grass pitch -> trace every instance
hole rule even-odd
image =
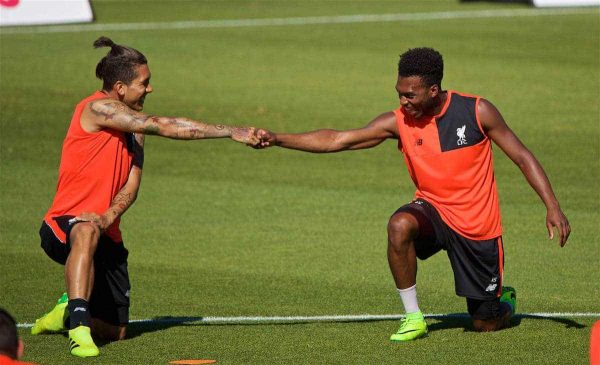
[[[64,289],[62,267],[50,261],[39,247],[37,229],[54,193],[61,145],[74,105],[101,85],[94,77],[94,67],[106,50],[93,50],[92,43],[100,34],[139,49],[148,57],[155,92],[147,98],[145,111],[152,114],[186,116],[213,122],[253,125],[291,133],[325,127],[341,129],[358,127],[399,104],[394,89],[398,55],[410,47],[432,46],[444,54],[446,74],[442,87],[485,96],[500,109],[508,123],[542,163],[574,231],[565,249],[547,239],[544,208],[517,168],[495,147],[495,164],[504,223],[505,281],[518,289],[520,312],[600,312],[598,276],[600,145],[600,18],[597,8],[579,14],[310,25],[17,34],[0,34],[0,303],[22,323],[30,323],[47,310]],[[100,358],[81,360],[68,356],[67,341],[63,336],[29,336],[27,328],[19,331],[26,344],[26,360],[46,364],[162,364],[180,358],[213,358],[221,364],[372,364],[423,363],[586,364],[590,325],[600,318],[518,318],[511,329],[489,334],[472,333],[466,317],[429,319],[430,337],[413,343],[391,344],[387,337],[397,329],[398,321],[230,324],[210,325],[175,320],[180,317],[301,316],[402,313],[386,260],[386,222],[396,208],[411,200],[414,189],[394,142],[389,141],[374,149],[330,155],[316,155],[277,149],[257,151],[223,140],[184,142],[147,138],[144,176],[139,199],[121,221],[129,253],[132,285],[131,319],[172,318],[171,322],[131,324],[127,341],[103,345]],[[148,22],[525,9],[525,5],[446,1],[290,2],[93,1],[97,24]],[[443,252],[419,265],[418,287],[421,307],[425,313],[465,313],[465,301],[454,295],[452,273]]]

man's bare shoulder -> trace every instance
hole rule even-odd
[[[87,103],[85,107],[86,110],[94,114],[94,115],[103,116],[109,113],[109,114],[117,112],[127,112],[131,110],[127,105],[120,101],[115,99],[109,98],[99,99],[93,100]]]
[[[375,120],[380,120],[383,122],[391,123],[395,123],[396,121],[396,116],[394,112],[393,111],[389,111],[381,114],[377,117],[376,116]]]
[[[100,130],[108,128],[122,131],[137,132],[135,126],[141,124],[146,120],[147,116],[130,108],[125,104],[118,100],[110,98],[89,101],[84,108],[81,118],[81,124],[84,130],[88,132],[96,132]]]
[[[374,119],[368,125],[375,128],[384,130],[390,133],[397,138],[398,135],[396,123],[396,116],[393,111],[389,111],[381,114]]]

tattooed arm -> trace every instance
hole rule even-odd
[[[229,138],[250,145],[255,145],[259,142],[254,133],[254,128],[238,127],[223,125],[215,125],[182,117],[166,117],[152,116],[133,110],[121,102],[113,99],[103,99],[90,102],[85,109],[81,119],[82,127],[89,132],[95,132],[104,128],[108,128],[127,132],[156,135],[174,139],[185,139],[183,140],[214,138]]]
[[[119,217],[133,204],[136,199],[141,182],[144,157],[144,150],[143,152],[145,134],[133,134],[133,157],[132,166],[126,183],[117,194],[112,201],[110,206],[103,214],[99,215],[95,213],[84,212],[73,219],[76,221],[88,221],[96,223],[102,232],[103,232]]]

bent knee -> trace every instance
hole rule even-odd
[[[399,236],[402,238],[411,238],[417,234],[418,228],[418,222],[415,217],[410,214],[406,213],[397,213],[391,217],[388,223],[387,229],[389,235]]]
[[[92,319],[93,331],[94,336],[102,339],[108,341],[117,341],[125,339],[126,335],[126,325],[112,325],[102,321],[94,318]]]
[[[473,319],[473,327],[475,331],[480,332],[490,332],[495,331],[499,329],[499,321],[497,320],[489,320]]]
[[[94,223],[88,222],[80,222],[75,225],[72,229],[70,234],[70,238],[71,244],[76,244],[81,243],[88,244],[90,243],[95,244],[98,240],[100,236],[100,230],[98,226]]]
[[[114,326],[104,333],[105,335],[104,339],[111,341],[117,341],[124,340],[126,336],[126,326],[120,325],[122,326]]]

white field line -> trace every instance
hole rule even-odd
[[[394,320],[402,319],[405,315],[393,314],[376,315],[366,314],[359,315],[335,315],[313,316],[251,316],[229,317],[170,317],[151,319],[138,319],[130,320],[130,323],[181,323],[216,324],[238,324],[261,323],[302,323],[325,322],[360,322],[371,321]],[[514,316],[517,318],[577,318],[585,317],[600,318],[600,313],[586,312],[541,312],[539,313],[519,313]],[[440,319],[443,318],[467,318],[470,316],[465,313],[454,313],[450,314],[424,314],[426,318]],[[18,328],[31,328],[34,323],[19,323]]]
[[[413,13],[367,14],[328,16],[277,18],[187,21],[123,23],[59,25],[0,28],[0,35],[16,34],[55,33],[69,33],[91,31],[128,31],[151,30],[166,30],[217,28],[280,26],[287,26],[328,24],[416,21],[429,20],[464,19],[522,17],[555,16],[583,14],[599,14],[597,7],[585,7],[581,8],[531,9],[508,9],[437,12]]]

